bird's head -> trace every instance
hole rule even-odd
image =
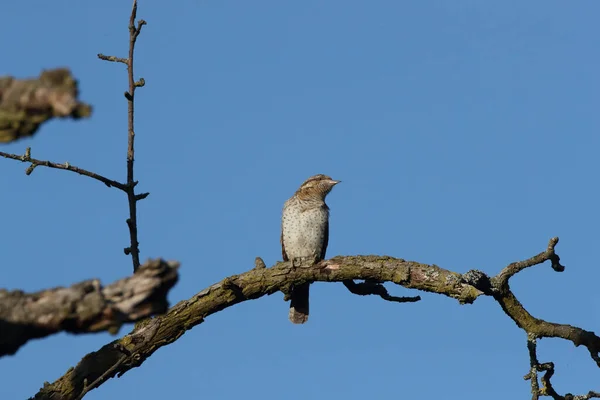
[[[303,183],[297,191],[296,194],[301,200],[324,200],[327,195],[335,185],[342,181],[334,180],[327,175],[319,174],[310,177]]]

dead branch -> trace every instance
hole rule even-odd
[[[532,400],[538,400],[540,396],[548,396],[555,400],[587,400],[593,398],[600,398],[600,393],[591,391],[584,395],[574,395],[569,393],[564,396],[558,394],[552,385],[551,379],[555,372],[554,369],[554,363],[550,362],[544,363],[539,363],[537,356],[537,338],[532,334],[528,334],[527,345],[530,358],[530,370],[524,377],[525,380],[530,380],[531,384]],[[538,378],[538,372],[544,372],[541,378],[542,386],[540,389]]]
[[[368,280],[364,282],[357,283],[352,280],[347,280],[342,283],[351,293],[362,296],[369,295],[376,295],[387,301],[394,302],[416,302],[421,300],[420,296],[409,297],[403,296],[394,296],[390,295],[385,287],[382,283]]]
[[[517,273],[526,268],[540,264],[550,260],[552,269],[557,272],[563,272],[565,268],[564,266],[560,264],[560,257],[555,252],[555,247],[559,241],[558,236],[550,239],[546,250],[526,260],[512,263],[502,270],[495,279],[495,285],[499,288],[508,284],[508,280]]]
[[[107,330],[116,333],[123,323],[136,321],[149,316],[165,312],[168,308],[167,294],[178,279],[178,263],[153,260],[140,267],[135,274],[104,287],[96,280],[88,280],[66,288],[56,288],[29,294],[18,291],[0,290],[0,356],[13,354],[24,344],[31,339],[40,338],[62,331],[73,333],[89,333]]]
[[[79,118],[91,115],[91,107],[76,100],[78,94],[76,81],[67,69],[43,71],[39,79],[17,80],[11,77],[0,78],[0,142],[9,142],[22,137],[33,135],[41,123],[52,117],[68,117]],[[127,179],[125,183],[110,179],[92,171],[74,166],[67,162],[61,163],[31,158],[31,148],[28,147],[23,155],[0,152],[1,157],[30,164],[25,171],[28,176],[39,166],[69,171],[100,181],[109,187],[114,187],[126,193],[128,198],[129,217],[126,221],[130,235],[130,245],[124,248],[124,253],[132,257],[134,273],[140,265],[137,218],[137,202],[146,198],[150,193],[136,193],[135,188],[138,182],[134,180],[134,98],[136,88],[144,86],[145,79],[134,80],[133,59],[136,40],[146,22],[140,19],[136,24],[137,2],[134,1],[129,21],[129,58],[122,58],[98,54],[99,59],[127,64],[129,89],[125,94],[128,104],[128,139],[127,162]]]
[[[210,315],[244,301],[255,299],[284,290],[292,284],[296,285],[308,282],[341,282],[349,280],[370,280],[380,282],[392,282],[405,287],[442,294],[456,299],[462,303],[471,303],[482,293],[473,287],[462,282],[461,275],[438,267],[390,257],[368,256],[337,257],[308,268],[293,268],[287,263],[281,262],[270,268],[255,267],[248,272],[226,278],[171,308],[167,314],[142,322],[132,333],[110,343],[95,352],[84,357],[78,365],[52,384],[45,385],[34,398],[55,400],[78,399],[85,387],[84,382],[95,382],[103,375],[102,381],[122,375],[131,369],[140,365],[158,349],[175,341],[189,329],[201,323]],[[144,335],[150,329],[153,333]]]
[[[593,333],[576,327],[548,322],[532,317],[515,298],[502,277],[502,271],[498,276],[491,278],[479,271],[471,271],[462,275],[439,267],[390,257],[376,256],[339,256],[307,268],[294,268],[282,261],[271,268],[262,268],[261,260],[256,260],[254,268],[247,272],[226,278],[173,307],[167,314],[143,322],[131,333],[84,357],[81,362],[52,384],[47,384],[36,394],[35,399],[75,399],[90,388],[84,382],[94,382],[98,385],[115,376],[119,376],[140,365],[158,349],[175,341],[189,329],[203,322],[210,315],[241,302],[255,299],[281,291],[285,293],[290,286],[311,282],[346,282],[357,280],[374,283],[392,282],[403,287],[441,294],[456,299],[462,304],[471,304],[481,295],[493,296],[503,309],[521,328],[537,337],[556,337],[571,341],[577,346],[582,345],[587,347],[594,360],[600,347],[600,338]],[[536,263],[554,259],[554,244],[551,251],[547,250],[535,256]],[[378,291],[369,284],[364,291]]]
[[[25,171],[26,175],[30,175],[36,167],[41,166],[56,169],[66,170],[95,179],[103,183],[108,187],[114,187],[126,192],[126,185],[114,180],[109,179],[101,175],[72,165],[68,162],[62,163],[57,163],[45,160],[35,159],[31,157],[31,148],[27,147],[24,155],[20,155],[0,152],[0,157],[2,157],[19,161],[30,164]]]
[[[124,249],[125,255],[131,255],[134,273],[140,265],[139,256],[139,249],[137,219],[137,202],[147,197],[149,193],[135,194],[135,187],[137,183],[134,179],[134,159],[135,149],[134,144],[135,140],[134,119],[134,101],[136,88],[141,87],[145,85],[145,80],[141,77],[139,81],[135,81],[134,72],[134,62],[135,44],[143,26],[147,23],[143,20],[138,21],[136,27],[137,5],[137,0],[134,0],[131,14],[129,20],[129,45],[128,58],[123,58],[98,54],[98,58],[105,61],[122,63],[127,65],[128,87],[128,91],[124,93],[128,103],[128,136],[127,159],[127,182],[125,186],[128,199],[130,217],[126,220],[130,235],[130,245]]]
[[[500,305],[504,312],[522,329],[526,332],[534,335],[538,338],[551,337],[561,338],[570,341],[576,346],[584,345],[588,350],[592,358],[600,368],[600,338],[593,333],[574,326],[549,322],[533,317],[522,305],[510,289],[509,282],[510,277],[528,267],[544,263],[550,260],[552,269],[557,272],[563,272],[566,268],[560,264],[560,258],[555,252],[555,247],[559,241],[558,237],[550,239],[546,250],[524,261],[513,263],[505,268],[496,276],[491,278],[482,272],[474,270],[468,272],[463,275],[464,282],[471,284],[486,294],[493,297]]]
[[[0,143],[7,143],[26,137],[34,135],[41,124],[52,118],[69,118],[77,119],[91,116],[92,107],[78,100],[78,83],[67,68],[58,68],[56,69],[43,71],[38,78],[30,79],[16,79],[10,76],[0,77]]]

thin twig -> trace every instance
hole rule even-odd
[[[141,87],[145,85],[145,81],[142,77],[138,82],[134,78],[134,53],[136,40],[140,33],[142,28],[147,23],[143,20],[139,20],[136,28],[137,4],[137,0],[134,0],[128,26],[129,32],[129,45],[128,58],[123,58],[98,54],[99,59],[107,61],[123,63],[127,65],[128,84],[128,91],[124,93],[128,103],[128,134],[127,157],[127,178],[124,191],[127,193],[129,208],[129,217],[126,221],[128,226],[130,237],[130,245],[124,249],[125,255],[131,255],[134,273],[140,265],[137,219],[137,202],[147,197],[150,193],[135,194],[135,187],[137,183],[134,179],[135,140],[134,119],[134,105],[135,91],[137,87]]]
[[[114,365],[109,368],[99,377],[95,381],[88,385],[86,384],[82,390],[80,395],[77,398],[77,400],[82,400],[85,395],[90,391],[96,388],[102,384],[106,378],[107,378],[127,359],[127,355],[124,354]]]
[[[555,252],[555,247],[558,243],[559,239],[558,237],[554,237],[549,240],[548,246],[546,250],[526,260],[512,263],[503,269],[497,276],[497,282],[500,286],[505,285],[512,276],[526,268],[543,263],[549,259],[551,262],[551,267],[557,272],[563,272],[565,268],[564,266],[560,264],[560,258]]]
[[[112,180],[93,172],[82,169],[72,165],[67,162],[61,164],[53,162],[31,158],[31,148],[28,147],[24,155],[11,154],[3,152],[0,152],[0,156],[6,158],[28,163],[31,165],[26,169],[26,174],[30,175],[37,166],[44,166],[49,168],[60,169],[70,171],[95,179],[103,183],[107,186],[116,188],[126,192],[127,188],[125,184]]]
[[[527,347],[529,352],[530,360],[530,371],[524,377],[525,380],[530,380],[532,396],[532,400],[538,400],[540,395],[538,378],[537,371],[537,366],[539,363],[537,359],[536,349],[537,343],[536,337],[532,334],[528,334]]]
[[[100,53],[96,56],[102,60],[112,62],[117,62],[125,64],[128,64],[128,62],[126,58],[122,58],[114,56],[107,56],[103,54]]]
[[[530,380],[531,384],[532,400],[538,400],[542,396],[548,396],[555,400],[586,400],[600,397],[599,393],[592,391],[589,392],[585,395],[577,395],[567,394],[563,396],[557,393],[551,383],[551,379],[555,372],[554,363],[550,362],[542,363],[539,362],[537,356],[537,336],[528,332],[527,345],[530,361],[530,370],[524,377],[525,380]],[[542,386],[540,389],[538,379],[538,372],[544,372],[541,378]]]
[[[132,258],[134,273],[140,265],[139,256],[139,245],[137,231],[137,201],[145,197],[136,197],[135,191],[134,170],[134,142],[135,138],[134,123],[134,98],[137,85],[134,79],[134,51],[137,38],[140,33],[142,26],[146,24],[145,20],[140,20],[136,29],[135,25],[137,12],[137,0],[134,0],[129,23],[130,40],[129,41],[129,53],[127,61],[127,68],[129,87],[128,95],[126,96],[128,103],[128,138],[127,161],[127,182],[128,188],[127,193],[129,206],[130,216],[127,222],[130,234],[130,247],[124,250],[131,254]]]

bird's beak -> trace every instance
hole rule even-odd
[[[342,181],[338,180],[332,180],[330,181],[332,186],[334,186]]]

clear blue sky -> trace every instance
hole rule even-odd
[[[321,172],[343,181],[330,195],[331,231],[328,255],[385,254],[437,265],[460,272],[475,268],[494,274],[510,262],[542,252],[551,236],[560,236],[558,250],[567,269],[561,275],[542,264],[513,278],[512,289],[534,316],[600,332],[598,283],[600,102],[600,4],[596,1],[386,1],[179,1],[170,3],[140,0],[139,17],[148,20],[137,46],[136,75],[147,79],[137,98],[137,179],[150,196],[139,205],[141,256],[181,260],[181,280],[168,296],[174,305],[224,277],[250,269],[257,254],[270,266],[280,259],[279,230],[281,206],[307,176]],[[529,383],[522,379],[529,366],[525,335],[488,297],[466,307],[439,295],[423,294],[419,304],[396,304],[352,295],[339,284],[316,284],[311,290],[311,319],[304,327],[291,325],[280,293],[233,307],[213,316],[121,378],[109,380],[85,399],[165,398],[264,399],[363,399],[367,398],[480,399],[529,398]],[[95,105],[91,120],[53,121],[34,138],[0,148],[18,154],[31,145],[33,156],[76,165],[122,180],[125,175],[126,114],[124,65],[98,61],[96,53],[126,56],[130,1],[36,1],[4,3],[0,31],[3,53],[0,75],[34,76],[44,68],[68,66],[80,81],[81,99]],[[28,178],[21,163],[0,159],[2,287],[32,291],[96,277],[107,283],[131,274],[131,260],[121,250],[128,244],[126,198],[121,192],[75,174],[39,168]],[[71,336],[63,334],[26,344],[14,357],[0,359],[0,399],[22,399],[34,394],[45,381],[54,381],[84,356],[116,337],[105,334]],[[598,390],[599,371],[585,350],[565,341],[546,339],[540,343],[539,359],[556,363],[555,387],[560,393]],[[394,295],[417,295],[400,287],[389,287]]]

